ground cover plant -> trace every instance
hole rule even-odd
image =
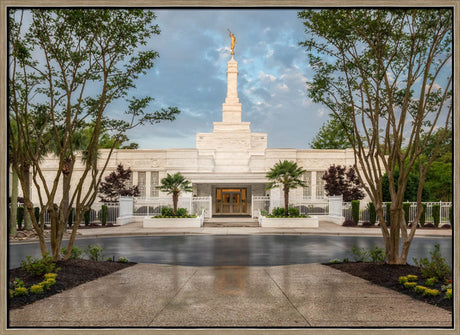
[[[74,287],[133,265],[137,263],[131,262],[125,257],[119,257],[117,261],[110,259],[106,261],[102,261],[102,251],[96,246],[88,246],[87,250],[97,250],[97,257],[90,257],[94,259],[81,259],[77,257],[64,261],[53,262],[51,255],[41,259],[32,259],[28,256],[26,261],[22,262],[22,266],[8,271],[9,288],[8,293],[8,309],[15,309],[61,292]],[[77,248],[71,251],[74,256],[78,254],[81,250]]]

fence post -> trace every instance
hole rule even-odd
[[[121,196],[119,201],[120,205],[119,213],[119,217],[132,216],[133,214],[133,197]]]

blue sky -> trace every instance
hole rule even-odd
[[[236,35],[235,60],[239,63],[238,92],[243,111],[242,120],[251,122],[252,132],[268,132],[268,146],[272,148],[308,148],[311,140],[329,116],[325,107],[313,104],[307,97],[306,82],[311,77],[305,52],[297,43],[306,39],[302,23],[297,17],[297,10],[264,10],[254,9],[232,10],[191,9],[187,10],[161,9],[155,10],[161,34],[152,38],[150,47],[161,54],[153,69],[137,81],[137,89],[131,93],[138,96],[151,96],[156,99],[151,105],[152,109],[169,106],[175,106],[182,110],[176,121],[138,128],[128,133],[130,140],[139,143],[141,149],[156,148],[195,148],[195,133],[212,131],[214,121],[221,121],[222,104],[226,95],[226,64],[231,59],[227,27]],[[123,108],[121,104],[111,106],[111,113],[121,112]]]

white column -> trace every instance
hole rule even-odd
[[[119,213],[119,217],[132,216],[133,214],[133,197],[125,197],[121,196],[119,201],[120,205]]]
[[[311,200],[316,200],[316,179],[317,173],[316,171],[312,171],[311,176]]]
[[[227,95],[225,101],[222,106],[223,106],[223,112],[222,121],[226,123],[241,123],[241,115],[242,109],[241,104],[239,101],[237,89],[237,83],[238,71],[237,67],[238,63],[233,58],[228,62],[227,67]]]
[[[145,196],[146,198],[150,198],[151,190],[151,171],[147,171],[146,173],[145,184],[146,182],[145,189]]]

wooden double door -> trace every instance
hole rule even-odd
[[[216,214],[221,215],[240,215],[247,214],[247,188],[216,188]]]

